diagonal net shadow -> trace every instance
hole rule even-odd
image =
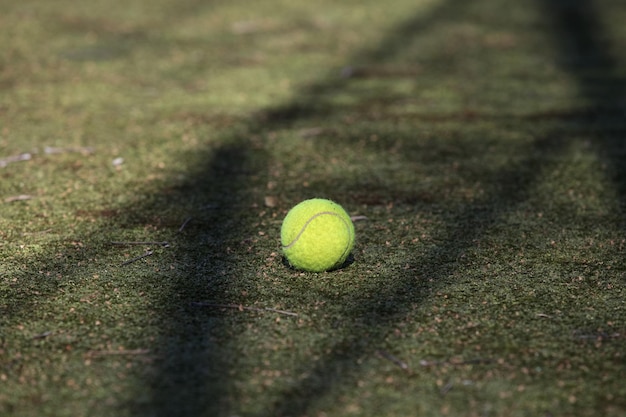
[[[451,0],[442,0],[425,13],[420,12],[385,35],[384,39],[374,48],[366,48],[351,55],[347,63],[354,62],[367,65],[384,63],[394,57],[402,56],[410,45],[410,41],[425,35],[436,26],[437,22],[461,18],[466,10],[474,1],[470,0],[461,5]],[[327,95],[334,95],[346,88],[349,81],[334,74],[301,90],[299,94],[292,100],[282,105],[263,110],[258,116],[258,126],[263,129],[270,130],[275,127],[288,127],[295,122],[317,117],[329,116],[338,110],[333,106],[326,103],[323,97]],[[348,72],[347,78],[364,76],[361,69],[347,66],[343,70]],[[411,75],[413,71],[410,66],[403,71],[404,75]]]
[[[580,95],[589,103],[582,120],[580,130],[584,133],[589,132],[600,138],[592,144],[598,154],[609,164],[613,182],[618,195],[621,213],[626,207],[626,139],[624,134],[626,130],[626,79],[622,76],[617,75],[617,59],[612,52],[616,49],[611,43],[611,38],[604,28],[597,9],[597,3],[590,0],[543,0],[539,4],[547,13],[554,28],[554,40],[560,53],[556,62],[565,70],[574,76],[579,88]],[[626,226],[625,218],[621,228]]]
[[[235,261],[229,253],[228,247],[240,244],[240,237],[250,235],[239,220],[245,216],[244,210],[254,204],[249,195],[250,176],[256,175],[265,163],[265,154],[261,151],[254,151],[248,142],[241,140],[221,146],[212,154],[204,170],[195,174],[192,182],[184,184],[177,192],[182,199],[192,193],[202,195],[197,203],[206,207],[206,212],[191,222],[177,255],[186,271],[175,278],[159,303],[162,307],[163,335],[157,343],[161,355],[158,366],[147,382],[153,394],[148,407],[147,415],[166,416],[187,416],[220,415],[233,406],[229,402],[229,369],[235,366],[233,355],[229,353],[227,346],[239,331],[228,310],[203,308],[201,303],[208,301],[226,305],[231,298],[233,288],[246,288],[246,282],[232,271]],[[204,256],[191,255],[187,260],[184,251],[184,246],[205,247]],[[139,406],[137,412],[143,414],[147,411]]]

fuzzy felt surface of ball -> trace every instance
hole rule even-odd
[[[339,267],[345,262],[353,248],[355,239],[354,225],[348,213],[338,204],[330,200],[318,198],[303,201],[292,208],[287,214],[282,224],[281,231],[281,237],[282,251],[290,265],[297,269],[315,272],[328,271]]]

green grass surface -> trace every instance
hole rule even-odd
[[[607,416],[626,416],[626,261],[626,26],[626,6],[617,0],[528,1],[476,0],[264,2],[184,0],[68,1],[26,0],[0,3],[0,329],[0,415],[5,416]],[[288,208],[309,197],[333,198],[356,217],[357,241],[350,266],[330,273],[303,273],[287,268],[280,253],[279,228]]]

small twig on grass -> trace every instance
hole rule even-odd
[[[157,242],[159,241],[114,241],[110,242],[111,245],[122,246],[143,245],[158,245],[163,247],[166,248],[170,246],[169,242],[165,241]]]
[[[613,339],[617,339],[623,337],[623,334],[617,333],[609,333],[601,331],[596,332],[592,332],[574,331],[572,336],[577,339],[586,340],[598,340]]]
[[[33,196],[21,194],[23,195],[19,195],[7,197],[3,200],[5,204],[6,203],[10,203],[18,201],[21,201],[30,200],[32,197]]]
[[[54,332],[50,331],[46,331],[32,336],[32,339],[36,340],[39,339],[44,339],[51,335]]]
[[[22,153],[20,154],[7,157],[0,159],[0,168],[5,168],[8,164],[16,162],[27,161],[32,159],[32,154],[30,153]]]
[[[147,257],[152,255],[153,253],[153,251],[152,250],[148,250],[143,254],[141,255],[128,260],[122,263],[120,266],[124,266],[130,264]]]
[[[91,147],[73,147],[63,148],[46,146],[44,149],[44,154],[51,154],[74,153],[80,153],[86,155],[92,154],[95,152],[95,148]]]
[[[440,394],[441,396],[445,396],[453,387],[453,385],[452,381],[450,381],[444,385],[440,390]]]
[[[408,364],[404,362],[390,353],[383,350],[377,350],[377,354],[381,357],[388,360],[398,366],[402,369],[407,371],[410,370]]]
[[[353,222],[366,220],[369,219],[365,216],[360,215],[358,216],[352,216],[351,219]]]
[[[150,353],[150,349],[136,349],[132,350],[116,350],[94,351],[90,351],[85,354],[85,356],[90,357],[110,356],[139,355],[144,355]]]
[[[182,224],[178,230],[178,233],[181,233],[183,230],[192,219],[192,217],[187,217]]]
[[[290,311],[281,310],[272,308],[263,308],[249,307],[238,304],[224,304],[205,302],[193,302],[189,303],[193,306],[202,307],[218,308],[231,309],[235,309],[240,311],[244,311],[271,312],[296,317],[298,316],[298,314]]]
[[[95,153],[95,149],[91,147],[76,147],[62,148],[52,147],[46,146],[43,150],[43,154],[49,155],[67,153],[80,153],[83,155],[87,155]],[[17,155],[14,155],[3,158],[0,158],[0,168],[3,168],[12,163],[32,160],[34,155],[36,155],[39,153],[36,149],[32,152],[24,152]]]
[[[42,230],[40,231],[26,232],[22,232],[22,236],[26,236],[41,235],[46,234],[52,231],[54,229],[49,228],[49,229]]]
[[[475,358],[477,359],[463,360],[450,360],[436,361],[420,360],[419,364],[424,367],[428,367],[450,365],[455,366],[472,365],[487,364],[495,362],[493,359],[485,358]]]
[[[310,128],[306,128],[300,129],[297,133],[303,138],[307,138],[316,137],[324,133],[325,129],[321,127],[308,127]]]
[[[167,248],[171,245],[166,241],[113,241],[109,244],[118,246],[153,245],[157,245],[163,248]],[[130,264],[147,257],[153,255],[154,251],[148,248],[143,254],[123,262],[120,266],[124,266]]]

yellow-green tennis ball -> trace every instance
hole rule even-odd
[[[289,263],[295,268],[303,270],[316,272],[327,271],[341,266],[346,260],[353,248],[355,237],[354,225],[346,211],[338,204],[326,199],[315,198],[303,201],[290,210],[284,220],[281,229],[281,240],[283,252]]]

